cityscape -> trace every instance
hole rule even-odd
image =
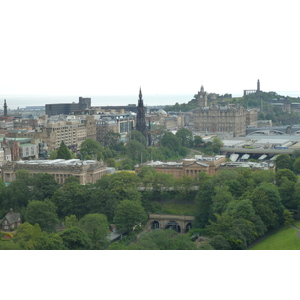
[[[137,94],[136,103],[116,106],[112,105],[92,106],[92,98],[79,96],[78,102],[48,104],[23,108],[9,109],[9,99],[4,99],[1,118],[0,158],[2,183],[1,194],[1,249],[40,249],[55,250],[114,249],[149,250],[153,249],[214,250],[264,249],[264,237],[281,230],[297,230],[300,202],[297,175],[300,171],[300,99],[262,91],[260,80],[256,80],[256,88],[243,90],[241,98],[228,93],[222,95],[206,91],[202,84],[191,100],[185,103],[162,106],[146,106],[141,86]],[[33,231],[36,225],[42,235],[34,244],[20,233]],[[285,249],[297,249],[297,238],[294,244],[279,245]],[[229,226],[227,231],[218,227],[224,222]],[[168,241],[166,245],[158,244],[162,238]],[[73,234],[78,236],[76,241],[69,240]],[[146,242],[150,236],[154,243]]]

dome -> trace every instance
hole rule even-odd
[[[162,109],[160,109],[156,112],[159,114],[163,115],[167,115],[167,112]]]

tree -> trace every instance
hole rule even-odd
[[[123,230],[130,232],[133,230],[134,226],[138,225],[146,221],[147,219],[147,215],[144,208],[140,203],[141,202],[137,201],[123,200],[116,208],[114,220],[114,222],[117,226],[118,229]]]
[[[299,157],[294,161],[293,166],[293,171],[297,174],[299,174],[300,172],[300,157]],[[299,150],[300,152],[300,149]]]
[[[286,209],[284,211],[284,221],[285,219],[284,225],[288,225],[293,224],[294,220],[293,213]]]
[[[157,229],[146,233],[142,233],[140,238],[135,245],[140,249],[149,250],[196,250],[197,248],[196,244],[190,240],[188,235],[182,235],[171,229],[163,230]]]
[[[71,227],[59,233],[61,238],[62,238],[64,245],[68,250],[87,250],[91,249],[92,244],[88,236],[81,228],[77,227]]]
[[[97,181],[96,186],[104,189],[108,189],[112,193],[113,193],[116,198],[120,200],[128,199],[135,200],[141,200],[141,195],[138,189],[138,185],[140,181],[139,177],[134,173],[123,171],[124,172],[119,172],[111,175],[102,177],[101,179]]]
[[[253,179],[256,185],[258,185],[262,183],[263,182],[273,183],[275,180],[275,173],[271,170],[257,170],[259,171],[254,171],[252,175],[252,179]]]
[[[10,183],[8,187],[5,188],[4,192],[4,196],[2,202],[3,208],[6,210],[12,208],[16,211],[22,208],[22,207],[26,207],[31,196],[29,188],[24,180],[16,179]]]
[[[59,148],[57,150],[57,157],[55,158],[59,159],[63,159],[68,160],[72,158],[72,155],[70,151],[66,145],[65,145],[64,141],[62,141]]]
[[[108,158],[106,162],[107,166],[107,167],[111,167],[116,168],[116,160],[112,158],[109,158],[109,160]]]
[[[98,141],[89,138],[87,139],[81,143],[80,148],[80,152],[83,160],[84,159],[98,159],[98,161],[101,157],[101,154],[103,158],[103,155],[104,149]]]
[[[199,147],[204,143],[202,137],[198,136],[195,136],[194,139],[194,145],[195,147]]]
[[[180,141],[179,141],[178,137],[177,137],[171,132],[165,132],[162,137],[161,140],[161,146],[165,147],[169,147],[172,151],[176,152],[180,145]]]
[[[177,198],[181,200],[189,200],[193,195],[193,189],[192,191],[193,185],[193,180],[190,176],[184,175],[180,178],[175,179],[175,184],[177,192],[176,197]]]
[[[153,186],[152,185],[154,181],[154,175],[156,174],[156,170],[151,166],[142,166],[144,167],[140,168],[138,173],[137,174],[137,175],[141,180],[143,184],[144,187],[151,186]]]
[[[212,149],[215,154],[220,154],[220,148],[221,148],[223,144],[221,140],[219,138],[215,137],[214,136],[212,143]]]
[[[89,212],[88,210],[87,203],[90,196],[91,191],[86,185],[82,185],[72,180],[72,182],[65,183],[62,188],[58,189],[50,200],[56,205],[57,209],[58,216],[64,218],[65,216],[74,215],[78,218],[82,217]]]
[[[229,186],[221,187],[216,186],[214,189],[214,194],[212,197],[212,212],[220,214],[224,212],[228,203],[234,200],[233,196],[232,195],[229,191]]]
[[[22,169],[21,170],[17,170],[16,173],[16,180],[24,182],[27,186],[29,186],[33,184],[34,184],[33,174],[31,174],[28,170]]]
[[[52,150],[50,153],[49,157],[47,158],[50,160],[58,159],[57,158],[57,150]]]
[[[212,179],[206,179],[201,185],[195,198],[196,205],[195,220],[195,227],[198,228],[203,228],[207,225],[209,224],[209,219],[213,219],[212,210],[212,198],[214,194],[214,187],[215,185]]]
[[[227,240],[221,235],[215,235],[210,239],[209,244],[216,250],[230,250],[231,248]]]
[[[72,216],[66,216],[65,219],[65,224],[67,228],[75,227],[78,226],[78,221],[75,215],[70,215]]]
[[[291,157],[287,154],[281,154],[277,156],[275,160],[276,167],[276,171],[280,169],[287,169],[292,170],[293,168],[293,162]]]
[[[36,250],[66,250],[66,248],[63,243],[63,241],[61,237],[58,233],[51,233],[49,234],[44,231],[43,230],[42,234],[41,238],[40,238],[35,247]]]
[[[129,140],[135,140],[139,142],[143,145],[145,146],[147,145],[147,141],[146,137],[139,131],[137,130],[133,130],[129,132],[128,135]]]
[[[182,146],[187,147],[192,147],[193,145],[193,134],[191,130],[184,128],[182,128],[178,130],[175,135],[179,140]]]
[[[34,200],[30,201],[27,207],[26,212],[26,219],[29,223],[33,225],[36,223],[40,226],[42,230],[47,232],[48,233],[55,231],[56,226],[58,223],[58,217],[56,213],[56,206],[48,199],[44,200],[46,201],[40,201]]]
[[[108,240],[107,237],[109,233],[109,229],[108,228],[109,224],[105,215],[104,214],[100,214],[94,213],[96,214],[88,214],[83,217],[79,222],[79,226],[82,230],[86,232],[92,243],[93,250],[94,249],[102,249],[106,248],[108,244]]]
[[[59,185],[56,180],[55,180],[53,175],[46,173],[38,173],[33,175],[32,188],[32,197],[30,197],[34,200],[43,200],[47,198],[50,199],[53,195],[55,191],[59,188]]]
[[[263,183],[256,187],[253,192],[252,192],[250,200],[253,202],[253,207],[257,215],[260,216],[263,222],[268,229],[275,228],[282,224],[284,220],[283,215],[284,207],[282,204],[279,192],[277,188],[273,185],[269,183]]]
[[[29,250],[34,250],[39,241],[39,240],[42,236],[42,232],[40,227],[39,224],[32,225],[27,222],[25,222],[18,227],[17,232],[14,238],[14,242],[19,244],[20,245],[22,249]]]
[[[146,150],[144,145],[136,140],[130,140],[126,145],[125,147],[128,158],[132,160],[133,162],[138,163],[142,163],[147,161],[148,154]]]
[[[289,181],[290,181],[295,184],[297,182],[297,178],[296,176],[291,170],[287,169],[278,169],[278,171],[276,173],[276,185],[279,186],[281,185],[285,178]]]
[[[105,134],[103,138],[103,142],[104,146],[108,146],[112,149],[116,151],[120,151],[122,146],[123,146],[123,142],[120,141],[121,136],[120,134],[110,130]]]

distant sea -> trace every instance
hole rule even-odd
[[[81,95],[75,96],[61,95],[63,96],[56,95],[52,96],[48,95],[10,95],[0,94],[0,110],[1,108],[1,102],[4,103],[5,98],[9,109],[25,108],[27,106],[42,106],[46,104],[63,103],[71,103],[73,102],[78,103],[80,97],[91,98],[91,102],[92,106],[126,106],[129,104],[138,104],[138,95]],[[143,95],[144,106],[160,106],[173,105],[177,102],[180,104],[189,102],[194,96],[194,94],[179,94],[175,95]]]
[[[91,98],[92,106],[125,106],[129,104],[138,104],[138,95],[77,95],[79,96],[71,95],[18,95],[0,94],[0,109],[2,108],[1,102],[4,103],[5,98],[9,109],[25,108],[27,106],[42,106],[46,104],[63,103],[70,103],[74,102],[77,104],[80,96],[84,97]],[[184,103],[188,103],[194,96],[195,92],[194,94],[159,94],[151,95],[143,94],[144,106],[160,106],[173,105],[178,102],[179,104]],[[283,96],[300,97],[300,91],[278,91],[277,94]],[[232,93],[233,97],[240,97],[243,95],[240,93]]]

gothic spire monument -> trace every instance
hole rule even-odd
[[[140,87],[139,96],[137,112],[136,129],[138,131],[140,131],[146,138],[147,133],[146,132],[147,128],[146,130],[145,110],[143,102],[141,89]]]
[[[3,105],[4,109],[4,117],[7,117],[7,106],[6,99],[4,99],[4,107]]]

